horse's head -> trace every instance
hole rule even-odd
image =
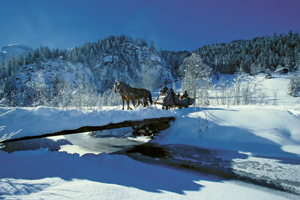
[[[127,84],[121,81],[117,82],[115,82],[114,87],[114,92],[117,93],[115,92],[120,92],[122,94],[129,95],[130,93],[130,87],[131,89],[130,85]]]
[[[115,82],[114,85],[114,91],[115,93],[119,91],[120,91],[120,82]]]

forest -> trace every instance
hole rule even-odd
[[[198,54],[203,58],[204,62],[211,66],[215,72],[226,73],[234,73],[238,71],[249,73],[253,75],[257,74],[259,72],[266,72],[267,68],[273,71],[278,68],[285,67],[289,69],[289,71],[294,72],[299,65],[300,39],[298,32],[294,33],[291,31],[285,35],[281,34],[277,35],[276,33],[272,36],[257,37],[251,40],[235,40],[229,43],[213,44],[204,46],[195,51]]]
[[[51,49],[45,45],[30,51],[16,55],[12,54],[9,58],[0,60],[0,106],[37,106],[41,105],[52,106],[75,106],[79,107],[84,106],[110,105],[119,104],[119,98],[116,99],[112,93],[112,85],[117,79],[131,84],[136,87],[143,87],[152,91],[160,87],[165,83],[169,84],[176,81],[183,81],[183,87],[191,91],[194,96],[198,95],[202,98],[204,93],[199,94],[199,91],[204,85],[208,87],[211,82],[211,78],[219,79],[221,74],[240,74],[244,73],[254,76],[259,73],[273,72],[277,69],[285,68],[292,73],[299,70],[300,60],[300,35],[291,31],[289,33],[270,36],[257,37],[251,40],[235,40],[229,43],[214,44],[206,45],[192,52],[184,51],[166,51],[156,47],[153,40],[149,46],[145,40],[141,38],[134,39],[129,36],[110,36],[92,43],[88,42],[81,46],[70,49]],[[290,89],[288,93],[292,96],[297,96],[300,88],[299,77],[295,76],[291,80]]]

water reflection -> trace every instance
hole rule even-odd
[[[36,150],[42,148],[47,148],[51,151],[56,151],[72,153],[77,153],[82,156],[83,155],[89,153],[99,154],[104,152],[107,153],[112,153],[129,148],[136,145],[140,145],[149,142],[150,138],[146,136],[136,136],[132,134],[132,128],[122,128],[120,129],[115,129],[96,132],[83,133],[61,136],[52,137],[19,141],[7,143],[6,142],[5,147],[0,150],[6,151],[10,153],[17,151]]]
[[[96,133],[86,133],[64,136],[66,140],[68,140],[71,144],[62,145],[60,151],[65,151],[69,153],[77,153],[83,155],[87,153],[91,153],[98,154],[105,152],[106,153],[113,153],[133,146],[143,144],[149,142],[150,138],[146,136],[136,136],[132,135],[132,129],[127,130],[125,129],[114,129],[112,130],[108,130]]]

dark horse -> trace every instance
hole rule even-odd
[[[141,103],[141,101],[139,100],[143,99],[144,103],[144,107],[149,104],[147,102],[147,97],[149,97],[149,100],[152,105],[152,99],[151,94],[148,90],[149,93],[148,96],[139,95],[136,90],[138,88],[133,88],[129,85],[121,81],[118,82],[115,82],[114,87],[114,93],[119,92],[122,99],[123,105],[122,111],[123,109],[124,111],[124,102],[127,101],[127,110],[131,109],[132,110],[129,105],[129,104],[131,100],[133,105],[135,108],[135,100],[138,100],[138,107]],[[139,88],[138,90],[140,90]],[[145,90],[144,88],[143,90]],[[150,93],[150,97],[149,95]]]
[[[124,102],[127,101],[127,110],[132,110],[132,107],[131,109],[129,105],[130,103],[131,100],[133,105],[135,108],[135,100],[134,96],[130,94],[130,89],[129,84],[127,87],[127,84],[123,84],[123,82],[119,81],[120,82],[115,82],[114,87],[114,93],[119,92],[120,95],[123,103],[123,107],[122,110],[124,110]]]
[[[143,108],[144,107],[147,105],[149,108],[149,105],[147,99],[148,97],[149,99],[149,101],[152,106],[152,99],[151,92],[145,89],[141,88],[135,88],[131,87],[130,89],[130,93],[137,99],[139,99],[137,100],[143,99],[144,104]],[[139,101],[137,106],[139,106],[140,102]]]

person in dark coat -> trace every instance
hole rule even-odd
[[[181,98],[182,99],[184,99],[188,97],[187,91],[185,90]]]
[[[179,92],[178,91],[176,95],[179,99],[180,97],[181,96]]]
[[[175,93],[171,85],[169,89],[167,92],[167,94],[170,94],[175,95]]]
[[[173,89],[171,85],[170,87],[166,94],[167,94],[166,98],[170,101],[174,101],[174,98],[175,94]]]
[[[165,93],[169,90],[168,89],[164,83],[163,86],[163,87],[160,91],[160,93]]]

